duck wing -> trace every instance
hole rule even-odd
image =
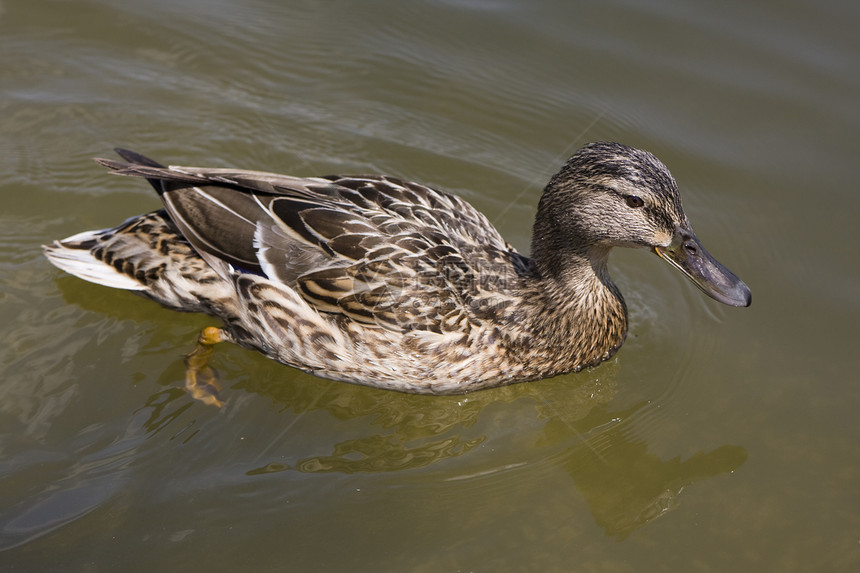
[[[505,293],[525,269],[528,261],[512,248],[482,214],[458,197],[422,185],[382,176],[300,178],[258,171],[165,166],[130,151],[117,150],[126,162],[96,159],[119,174],[144,177],[157,189],[173,222],[206,261],[225,279],[234,271],[259,274],[296,290],[307,302],[322,312],[342,315],[358,322],[398,331],[419,329],[437,332],[459,331],[498,312],[510,299]]]

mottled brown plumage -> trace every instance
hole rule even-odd
[[[422,185],[382,176],[302,178],[252,171],[164,166],[130,151],[118,150],[124,161],[96,160],[119,174],[144,177],[158,190],[166,209],[131,219],[113,229],[82,233],[45,247],[48,258],[58,267],[93,282],[138,291],[169,307],[211,314],[224,321],[223,337],[291,366],[332,379],[409,392],[458,393],[576,371],[607,359],[622,345],[627,331],[626,307],[606,268],[610,250],[614,246],[650,247],[716,299],[731,305],[749,305],[749,289],[701,248],[684,215],[676,185],[668,170],[651,154],[617,143],[590,144],[575,154],[549,182],[540,201],[534,229],[532,259],[519,254],[478,211],[458,197]]]

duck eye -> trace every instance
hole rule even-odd
[[[625,200],[627,205],[632,208],[641,208],[644,204],[644,200],[638,196],[632,195],[626,195]]]

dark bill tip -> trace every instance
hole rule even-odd
[[[671,245],[667,247],[655,247],[654,252],[664,260],[677,269],[706,294],[712,298],[724,304],[739,307],[745,307],[751,305],[751,292],[748,286],[707,252],[693,233],[687,229],[679,229]]]

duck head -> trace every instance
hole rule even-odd
[[[752,300],[750,290],[742,281],[707,252],[693,231],[684,213],[676,182],[666,167],[651,153],[617,143],[593,143],[579,150],[548,183],[540,202],[535,227],[533,250],[537,265],[550,273],[559,272],[565,260],[587,259],[600,274],[605,272],[605,263],[610,249],[617,246],[647,248],[678,270],[709,296],[722,303],[734,306],[748,306]]]

